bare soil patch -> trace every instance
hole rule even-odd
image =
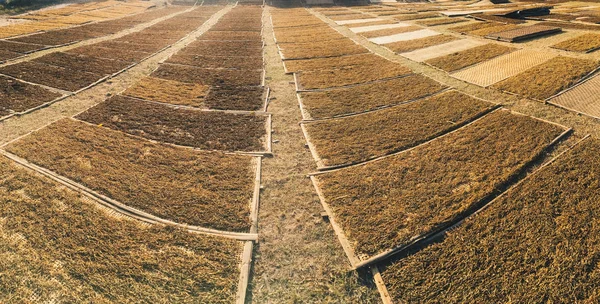
[[[69,178],[122,203],[165,219],[172,220],[176,222],[229,231],[246,232],[250,229],[249,208],[253,192],[254,170],[254,157],[199,151],[155,143],[142,139],[133,138],[120,132],[68,119],[63,119],[8,146],[7,150],[32,162]]]
[[[152,101],[162,102],[177,105],[182,105],[202,108],[204,105],[204,99],[208,93],[209,89],[209,86],[162,79],[153,77],[146,77],[124,91],[122,95],[125,95]]]
[[[91,73],[71,68],[69,69],[40,63],[29,61],[3,67],[0,68],[0,73],[30,82],[41,84],[51,87],[68,91],[76,91],[89,85],[97,81],[103,77],[103,75]]]
[[[460,39],[450,35],[446,35],[442,34],[442,35],[431,36],[429,37],[405,41],[396,42],[384,45],[394,52],[400,53],[412,51],[419,49],[441,44]]]
[[[231,87],[244,86],[260,86],[262,82],[262,70],[237,70],[215,69],[206,69],[190,66],[166,64],[162,64],[152,75],[154,77],[204,85]]]
[[[456,71],[478,63],[483,62],[488,60],[513,51],[517,49],[493,43],[489,43],[481,46],[476,47],[463,51],[458,52],[448,55],[427,60],[426,63],[448,72]]]
[[[561,42],[552,46],[554,48],[560,49],[568,51],[578,52],[582,52],[586,53],[600,49],[600,34],[592,33],[587,33],[577,37]]]
[[[323,194],[326,202],[332,209],[337,222],[343,229],[357,255],[372,256],[392,248],[409,244],[412,239],[441,229],[472,212],[482,199],[492,194],[517,175],[520,171],[541,154],[545,147],[565,130],[557,126],[505,111],[496,111],[473,124],[430,143],[406,152],[363,165],[348,168],[316,176],[317,183]]]

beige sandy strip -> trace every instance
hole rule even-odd
[[[550,99],[548,102],[563,108],[600,119],[600,98],[597,97],[600,96],[600,76],[597,75],[584,82],[577,86],[576,86],[562,94]]]
[[[531,50],[523,49],[490,60],[466,69],[450,74],[455,78],[484,87],[489,86],[510,77],[525,71],[528,69],[543,63],[557,56],[556,54]]]
[[[378,30],[387,29],[398,28],[411,26],[413,24],[405,23],[395,23],[397,24],[393,24],[373,25],[369,26],[357,27],[350,28],[351,31],[355,33],[360,33]]]
[[[339,25],[343,25],[356,24],[369,22],[380,21],[385,20],[381,18],[369,18],[367,19],[358,19],[350,20],[334,21]]]
[[[407,41],[439,35],[442,33],[428,29],[419,30],[410,32],[403,33],[387,36],[372,38],[368,40],[372,42],[378,44],[385,44],[403,41]]]
[[[442,44],[429,47],[413,51],[400,54],[402,56],[417,62],[423,62],[430,59],[439,57],[462,51],[485,44],[481,41],[470,39],[461,39]]]

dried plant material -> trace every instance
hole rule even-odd
[[[361,27],[368,26],[379,25],[394,24],[398,23],[397,21],[393,20],[381,20],[377,21],[374,21],[362,23],[352,24],[345,25],[349,28]]]
[[[334,16],[328,16],[329,19],[336,21],[354,20],[363,19],[371,19],[374,17],[365,14],[359,13],[357,14],[338,15]]]
[[[395,19],[401,21],[414,20],[439,17],[441,16],[437,13],[418,13],[414,14],[408,14],[396,15],[392,17]]]
[[[302,43],[291,43],[279,45],[280,50],[285,60],[296,59],[306,59],[324,57],[332,57],[348,55],[368,53],[367,49],[347,38],[345,39],[333,40],[329,41],[310,43],[312,42]]]
[[[260,41],[262,38],[260,33],[248,31],[208,31],[201,36],[202,39],[210,40],[233,41]]]
[[[598,67],[598,62],[589,60],[558,56],[544,63],[534,67],[494,85],[493,88],[510,92],[534,99],[543,100],[552,96],[567,88],[571,87]]]
[[[32,60],[33,62],[37,62],[61,67],[72,70],[82,70],[84,71],[102,75],[107,75],[115,73],[131,65],[131,63],[124,61],[103,59],[82,55],[78,55],[60,52],[55,52]]]
[[[539,25],[552,26],[560,27],[566,29],[585,30],[589,30],[600,31],[600,27],[599,25],[587,24],[568,22],[558,22],[544,21],[546,22],[541,22],[537,24]]]
[[[430,143],[405,152],[363,165],[351,167],[315,176],[318,186],[321,190],[325,201],[331,208],[334,216],[358,256],[370,257],[393,248],[409,244],[414,238],[439,230],[469,214],[480,204],[482,199],[496,192],[509,182],[545,149],[564,130],[554,125],[505,111],[496,111],[466,127]]]
[[[376,69],[369,65],[361,65],[349,66],[339,69],[321,70],[301,72],[297,74],[298,88],[302,90],[330,88],[363,83],[379,80],[397,77],[409,74],[413,72],[407,67],[395,62],[386,60],[379,63]]]
[[[476,22],[468,24],[452,27],[449,28],[450,31],[453,31],[458,33],[465,34],[473,31],[500,26],[502,25],[501,23],[491,22]]]
[[[264,65],[262,56],[215,56],[193,55],[187,55],[181,52],[173,55],[165,62],[170,63],[195,66],[205,68],[223,68],[232,69],[253,70],[262,69]]]
[[[233,240],[185,232],[169,227],[142,225],[136,220],[116,216],[101,209],[89,200],[57,183],[36,175],[5,158],[0,158],[0,271],[3,291],[0,295],[0,302],[7,303],[51,302],[56,301],[74,303],[78,302],[119,303],[168,301],[175,302],[232,303],[235,297],[240,270],[241,243]]]
[[[134,208],[168,220],[215,229],[239,232],[248,232],[250,227],[249,212],[253,191],[255,172],[253,157],[212,152],[206,152],[154,143],[143,139],[133,138],[120,132],[67,119],[63,119],[12,143],[7,150],[36,164],[69,178],[113,199]]]
[[[422,27],[416,26],[407,26],[405,27],[400,27],[384,29],[360,33],[360,35],[366,38],[371,38],[387,36],[403,33],[417,31],[423,29]]]
[[[163,64],[150,75],[154,77],[159,78],[203,85],[230,87],[243,86],[260,86],[262,83],[262,70],[240,70],[218,69],[206,69],[190,66],[167,64]]]
[[[568,302],[573,303],[587,300],[593,302],[598,301],[598,269],[595,265],[597,255],[600,212],[598,202],[600,198],[599,186],[600,144],[595,140],[587,140],[507,193],[502,197],[446,235],[442,242],[430,245],[417,253],[386,265],[382,269],[382,277],[394,302],[492,303],[503,302],[510,298],[512,302],[531,303],[544,299],[550,302]]]
[[[332,117],[343,115],[363,112],[381,107],[393,105],[412,100],[433,94],[445,88],[442,84],[422,75],[416,74],[400,78],[347,88],[334,89],[322,92],[306,92],[300,93],[304,110],[309,113],[310,117],[316,119]]]
[[[25,83],[5,77],[0,77],[0,117],[8,115],[14,112],[22,112],[51,101],[61,96],[61,94],[53,92],[41,87]]]
[[[0,41],[0,50],[8,51],[13,52],[20,53],[25,54],[23,53],[28,53],[40,50],[46,48],[46,46],[44,45],[26,43],[22,43],[5,40],[1,40],[3,41]]]
[[[490,27],[488,27],[468,32],[468,34],[484,37],[490,34],[495,33],[512,30],[516,29],[519,27],[517,25],[509,24],[505,25],[501,25]]]
[[[418,21],[415,23],[425,26],[437,26],[442,25],[453,24],[467,21],[466,19],[454,17],[455,18],[444,17],[442,18],[428,19],[420,21]]]
[[[475,14],[471,16],[477,20],[481,20],[495,22],[507,24],[522,24],[526,22],[525,20],[511,18],[499,16],[488,14]]]
[[[204,100],[209,90],[209,86],[162,79],[153,77],[146,77],[127,89],[123,94],[129,96],[135,97],[147,100],[168,103],[178,105],[192,106],[201,108],[204,107]]]
[[[568,51],[579,52],[591,52],[600,49],[600,34],[592,33],[587,33],[579,36],[556,44],[551,47],[555,48],[560,49]]]
[[[26,61],[15,64],[6,66],[0,68],[0,73],[18,78],[25,81],[36,83],[63,90],[70,91],[76,91],[89,85],[101,79],[103,75],[91,73],[79,70],[68,69],[30,61]]]
[[[434,36],[406,41],[402,41],[386,44],[384,45],[391,50],[397,53],[401,53],[408,52],[428,47],[445,43],[452,41],[458,40],[459,38],[449,35],[436,35]]]
[[[145,52],[135,51],[124,49],[117,49],[97,47],[93,45],[87,45],[64,51],[67,53],[79,55],[84,55],[98,58],[120,60],[130,62],[132,63],[141,61],[143,59],[151,55],[150,53]]]
[[[209,109],[231,110],[254,111],[259,111],[264,109],[266,100],[265,91],[264,87],[233,87],[229,88],[213,87],[209,92],[205,100],[205,104]]]
[[[446,71],[451,72],[459,70],[478,63],[483,62],[488,60],[513,51],[517,49],[493,43],[480,46],[448,55],[427,60],[426,63]]]
[[[290,73],[302,71],[328,70],[331,69],[339,69],[352,66],[377,66],[380,64],[385,64],[389,62],[388,60],[380,56],[370,53],[362,54],[325,58],[320,58],[301,60],[288,60],[284,62],[287,72]]]
[[[486,38],[493,39],[501,41],[510,42],[515,42],[558,33],[562,31],[562,29],[557,27],[534,25],[529,26],[525,26],[519,27],[512,29],[486,35]]]
[[[354,116],[311,122],[304,125],[311,142],[320,158],[323,166],[338,166],[361,162],[410,148],[462,126],[477,117],[492,109],[492,104],[455,91],[451,91],[411,103]]]
[[[222,41],[202,40],[198,40],[192,43],[191,43],[177,53],[183,55],[205,55],[228,56],[249,56],[262,57],[263,50],[262,47],[263,42],[259,40],[260,41]]]
[[[77,116],[77,118],[94,124],[157,141],[192,147],[207,150],[258,152],[265,150],[266,124],[267,116],[250,114],[237,114],[170,107],[170,106],[143,101],[123,96],[115,96]]]

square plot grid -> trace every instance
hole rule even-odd
[[[385,44],[397,42],[417,39],[424,38],[432,36],[440,35],[441,33],[432,30],[426,29],[422,29],[424,30],[419,30],[411,32],[397,34],[388,36],[372,38],[368,40],[372,42],[378,44]]]
[[[562,29],[558,27],[531,25],[533,26],[520,27],[515,29],[489,34],[484,37],[491,39],[508,42],[514,42],[552,34],[557,33],[562,31]]]
[[[450,42],[425,48],[413,51],[399,54],[405,57],[415,61],[422,62],[434,58],[439,57],[458,52],[473,48],[484,44],[485,43],[476,40],[468,39],[462,39],[460,40],[452,41]]]
[[[570,110],[585,114],[600,119],[600,99],[597,97],[600,96],[600,76],[595,76],[568,91],[549,100],[548,102]]]
[[[368,18],[366,19],[358,19],[352,20],[334,21],[339,25],[343,25],[356,24],[369,22],[380,21],[385,19],[377,18]]]
[[[360,33],[379,30],[397,28],[412,26],[412,24],[406,23],[398,23],[394,24],[388,24],[374,25],[350,28],[351,31],[355,33]]]
[[[450,75],[458,79],[484,87],[486,87],[505,79],[525,71],[530,68],[543,63],[557,56],[558,55],[532,50],[520,50],[493,59],[455,73]]]

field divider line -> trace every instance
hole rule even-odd
[[[442,225],[427,233],[418,236],[414,238],[410,242],[405,245],[395,247],[387,250],[357,264],[355,268],[361,268],[377,264],[382,262],[393,256],[409,253],[418,250],[430,242],[431,238],[441,232],[470,217],[484,207],[525,178],[532,174],[529,174],[523,178],[518,178],[526,173],[539,159],[543,158],[544,154],[556,145],[560,141],[566,138],[574,129],[568,128],[547,145],[536,155],[519,168],[505,181],[496,187],[491,192],[467,209],[452,222]]]
[[[119,213],[144,222],[152,224],[159,224],[181,228],[190,232],[224,237],[239,240],[250,241],[254,241],[258,239],[257,234],[249,233],[241,233],[224,231],[196,226],[178,223],[160,218],[142,211],[135,209],[99,193],[70,179],[45,168],[34,164],[20,157],[5,150],[0,150],[1,154],[24,167],[50,178],[55,181],[60,183],[92,199],[101,205],[110,208]]]
[[[244,243],[241,259],[240,274],[236,296],[235,301],[236,304],[245,304],[246,300],[246,296],[248,289],[252,265],[252,261],[254,242],[248,241]]]
[[[374,265],[370,267],[371,272],[373,276],[373,279],[380,294],[382,302],[385,304],[391,304],[394,302],[393,301],[384,282],[378,267],[377,265]]]

